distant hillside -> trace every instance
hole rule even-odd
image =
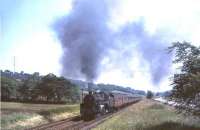
[[[29,78],[33,75],[38,76],[36,77],[40,77],[40,76],[39,72],[36,72],[32,74],[24,73],[24,71],[19,72],[21,73],[15,72],[13,72],[9,70],[5,70],[5,71],[0,70],[1,74],[1,76],[2,76],[15,79],[23,81],[21,80],[25,80]]]
[[[99,84],[89,83],[95,91],[97,90],[104,91],[108,91],[110,92],[115,90],[129,93],[142,95],[146,95],[145,91],[140,90],[136,90],[129,87],[117,86],[119,85],[105,84],[101,83]],[[70,81],[80,87],[80,89],[87,90],[88,88],[88,82],[86,82],[79,80],[74,80],[70,79]]]

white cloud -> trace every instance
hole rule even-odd
[[[146,28],[149,32],[153,33],[161,29],[167,30],[172,33],[176,38],[173,39],[184,40],[188,40],[197,43],[197,41],[200,45],[200,40],[198,36],[197,36],[200,32],[200,10],[199,5],[200,7],[200,1],[198,0],[150,0],[152,1],[143,0],[137,1],[139,0],[124,0],[122,1],[118,0],[119,2],[118,6],[114,9],[112,11],[112,19],[111,26],[115,28],[116,28],[129,22],[135,21],[141,18],[145,20],[146,24]]]

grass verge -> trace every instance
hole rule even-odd
[[[193,117],[184,117],[183,115],[177,114],[175,110],[174,109],[170,107],[151,100],[144,100],[131,106],[122,111],[121,113],[113,117],[109,120],[103,123],[98,126],[93,130],[200,130],[200,123],[199,125],[200,120],[196,119]]]

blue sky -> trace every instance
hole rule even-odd
[[[64,15],[68,13],[70,8],[70,1],[60,1],[50,0],[46,1],[36,0],[32,1],[22,0],[6,0],[1,2],[0,6],[1,10],[1,44],[0,48],[1,50],[0,55],[1,59],[1,67],[4,71],[4,69],[9,69],[13,70],[13,57],[16,56],[16,70],[19,71],[23,70],[26,72],[31,72],[38,71],[44,74],[48,72],[53,72],[59,74],[58,67],[54,67],[56,68],[50,66],[48,61],[52,61],[53,65],[59,66],[59,60],[58,56],[61,52],[59,44],[56,44],[56,39],[54,38],[51,26],[55,18]],[[45,66],[45,69],[39,66]],[[33,65],[35,67],[29,67]]]
[[[42,74],[53,73],[60,75],[61,67],[60,57],[62,56],[62,48],[52,29],[52,23],[58,18],[64,15],[68,15],[73,7],[72,6],[72,0],[0,0],[0,23],[1,27],[0,38],[0,68],[4,70],[7,69],[13,70],[13,57],[16,56],[16,71],[20,72],[22,70],[29,73],[38,72]],[[199,36],[200,32],[200,4],[199,0],[152,0],[148,1],[142,0],[138,1],[134,0],[118,0],[117,4],[113,4],[111,14],[109,25],[113,30],[119,30],[123,26],[131,22],[136,21],[142,18],[145,22],[145,28],[149,33],[153,35],[160,32],[167,32],[164,39],[168,42],[172,42],[178,40],[182,41],[184,40],[189,41],[196,45],[200,45],[200,40]],[[165,78],[162,83],[155,87],[151,82],[149,78],[148,68],[142,68],[139,66],[137,57],[129,60],[128,64],[136,77],[133,78],[127,77],[127,75],[116,62],[104,68],[106,71],[101,72],[96,82],[100,82],[116,84],[128,86],[133,86],[134,88],[146,90],[149,89],[160,91],[170,89],[168,77]],[[106,64],[106,59],[102,62]],[[114,51],[112,55],[116,55]],[[111,79],[108,77],[114,77]]]

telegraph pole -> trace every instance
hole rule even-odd
[[[14,60],[13,62],[14,68],[14,73],[15,73],[15,55],[13,60]]]
[[[0,39],[3,39],[3,17],[4,16],[0,15]]]

